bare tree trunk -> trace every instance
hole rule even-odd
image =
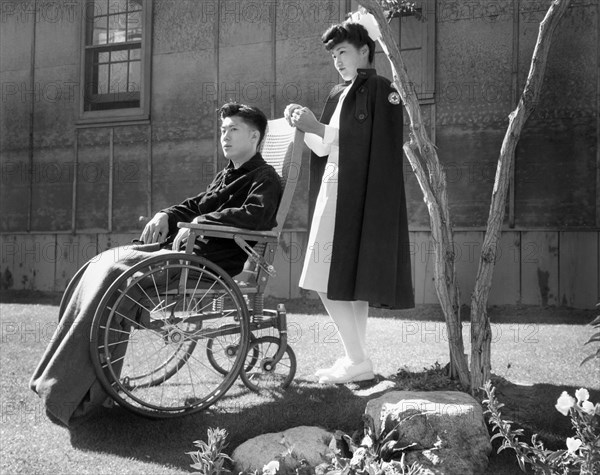
[[[491,329],[487,312],[487,302],[492,283],[493,272],[496,258],[498,240],[505,213],[505,207],[507,192],[509,186],[511,169],[513,165],[515,149],[526,121],[536,106],[540,94],[553,33],[561,18],[569,6],[570,0],[554,0],[540,25],[539,32],[527,80],[517,108],[509,115],[509,125],[503,141],[498,162],[486,232],[481,253],[474,291],[472,295],[471,312],[471,393],[475,394],[490,377],[491,367]]]
[[[435,245],[434,262],[434,279],[437,295],[443,311],[448,332],[451,372],[465,388],[469,387],[470,380],[468,367],[464,351],[460,313],[460,297],[456,277],[453,235],[446,190],[446,176],[438,158],[434,144],[430,141],[422,119],[421,110],[415,90],[408,76],[407,71],[382,9],[376,0],[360,0],[361,5],[373,14],[380,28],[383,37],[379,40],[390,61],[394,77],[393,82],[401,97],[410,119],[410,139],[403,147],[423,193],[430,217],[432,237]]]

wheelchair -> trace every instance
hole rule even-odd
[[[289,126],[284,118],[269,121],[261,152],[265,160],[275,168],[280,176],[284,190],[277,214],[277,227],[270,231],[254,231],[225,226],[179,223],[179,227],[190,228],[190,233],[185,252],[160,252],[139,262],[119,275],[106,291],[95,313],[90,334],[90,355],[99,381],[111,401],[139,415],[155,418],[177,417],[205,410],[225,395],[239,376],[244,385],[254,391],[287,388],[294,378],[297,358],[287,342],[286,310],[282,303],[274,309],[264,309],[264,291],[270,277],[275,275],[273,263],[280,235],[296,185],[302,157],[303,133]],[[235,280],[216,264],[192,253],[196,236],[231,238],[249,255],[244,272]],[[75,274],[64,292],[59,309],[60,319],[89,262]]]

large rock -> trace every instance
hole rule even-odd
[[[426,474],[457,474],[464,475],[484,473],[488,463],[488,457],[491,451],[491,445],[481,406],[476,400],[466,393],[451,391],[425,392],[393,391],[368,402],[365,412],[373,418],[376,435],[386,434],[397,428],[398,447],[405,447],[416,442],[412,450],[406,452],[406,461],[409,465],[416,461],[423,466]]]
[[[232,457],[235,467],[234,473],[245,472],[252,472],[257,469],[260,474],[263,467],[272,461],[279,461],[280,465],[278,475],[296,474],[296,468],[300,467],[305,463],[314,468],[320,464],[331,461],[329,447],[333,434],[319,427],[299,426],[277,433],[271,433],[258,436],[243,443],[234,450]]]

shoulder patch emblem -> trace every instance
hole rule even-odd
[[[401,100],[400,96],[398,92],[391,92],[388,96],[388,100],[391,104],[396,105],[400,104]]]

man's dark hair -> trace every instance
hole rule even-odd
[[[240,117],[246,124],[258,130],[260,134],[260,138],[258,144],[259,146],[262,141],[266,132],[267,124],[267,119],[264,113],[259,109],[255,107],[237,103],[235,102],[230,102],[223,105],[219,110],[219,116],[221,120],[229,117],[236,116]]]
[[[322,40],[325,45],[326,50],[329,51],[342,42],[346,41],[358,49],[365,45],[367,45],[369,49],[369,63],[373,62],[375,51],[375,43],[369,36],[365,27],[357,23],[347,20],[339,24],[333,25],[322,35]]]

